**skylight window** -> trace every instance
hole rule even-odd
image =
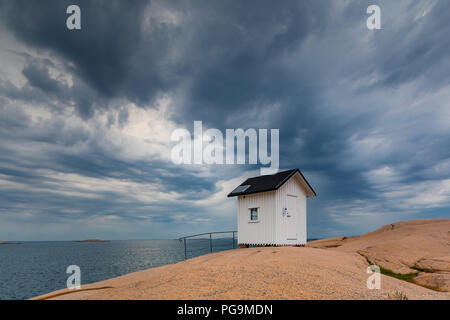
[[[249,185],[241,185],[243,186],[239,186],[232,191],[232,194],[235,194],[244,192],[251,186]]]

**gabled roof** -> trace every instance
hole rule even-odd
[[[286,182],[297,173],[299,173],[299,178],[305,182],[303,184],[306,189],[308,196],[316,196],[315,192],[312,188],[299,169],[293,169],[284,171],[271,175],[266,175],[250,178],[246,180],[240,185],[227,195],[231,197],[256,193],[277,190]]]

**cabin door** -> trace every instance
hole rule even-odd
[[[288,195],[287,198],[287,211],[286,215],[287,223],[287,240],[297,240],[298,218],[297,201],[297,197],[292,195]]]

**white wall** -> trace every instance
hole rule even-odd
[[[307,240],[307,225],[306,194],[298,180],[297,174],[296,174],[277,190],[276,197],[276,223],[277,229],[276,234],[277,236],[276,243],[280,245],[292,244],[305,245]],[[293,195],[297,197],[297,205],[296,203],[297,211],[297,241],[287,240],[287,223],[289,222],[288,218],[282,216],[282,209],[287,207],[287,195]]]
[[[238,244],[276,244],[276,238],[275,231],[276,233],[275,209],[275,191],[272,191],[255,194],[242,196],[238,196]],[[259,208],[258,210],[259,222],[250,222],[250,208]]]

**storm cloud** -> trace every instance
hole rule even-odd
[[[406,219],[449,216],[450,192],[450,92],[449,88],[450,8],[444,1],[376,1],[382,12],[382,30],[368,30],[366,9],[371,1],[161,1],[49,1],[1,0],[0,105],[0,184],[1,188],[0,231],[7,239],[52,239],[81,237],[98,234],[107,238],[164,238],[182,234],[235,228],[235,203],[224,196],[245,177],[258,174],[256,166],[176,166],[170,160],[170,133],[179,126],[192,131],[194,120],[201,120],[209,128],[280,128],[280,168],[300,168],[319,195],[308,203],[309,238],[366,232],[383,224]],[[73,31],[66,29],[66,7],[78,3],[82,13],[82,29]]]

